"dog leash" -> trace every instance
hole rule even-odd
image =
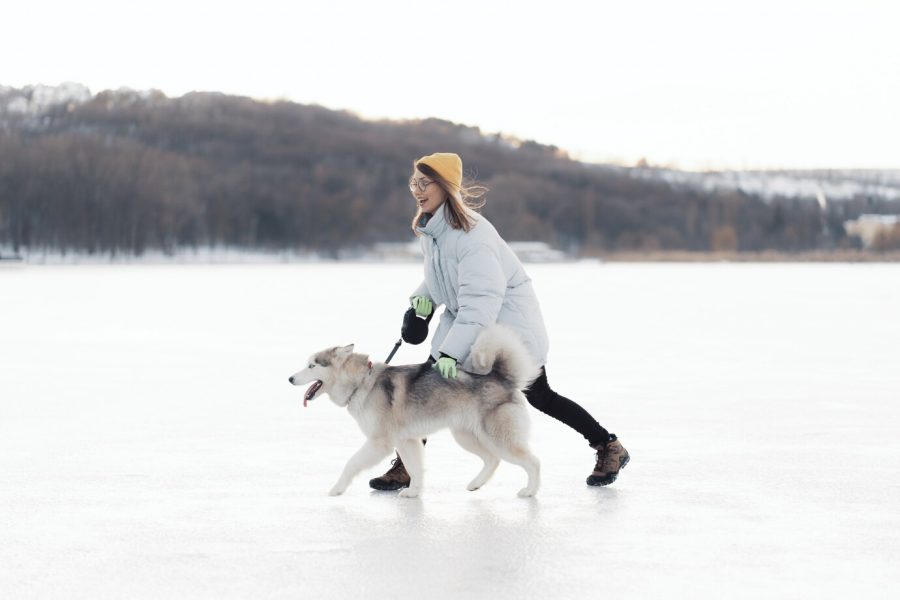
[[[386,364],[390,363],[391,360],[401,345],[402,343],[402,338],[395,343],[393,350],[390,353],[387,358],[384,362]]]

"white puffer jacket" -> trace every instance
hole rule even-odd
[[[490,222],[480,214],[476,216],[476,224],[468,232],[450,227],[443,206],[430,218],[425,226],[418,229],[424,254],[425,279],[410,297],[425,296],[432,300],[436,308],[443,304],[445,308],[432,341],[431,355],[436,359],[443,353],[454,358],[465,368],[471,347],[481,329],[494,323],[505,324],[517,332],[539,366],[546,363],[549,343],[540,307],[531,282],[521,263]]]

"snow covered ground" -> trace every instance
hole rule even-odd
[[[442,432],[428,441],[426,493],[415,501],[369,490],[366,482],[388,464],[363,475],[342,498],[325,495],[362,437],[350,417],[323,397],[303,410],[300,390],[286,381],[313,350],[346,342],[382,361],[396,341],[407,295],[420,281],[420,266],[409,264],[164,265],[0,266],[0,598],[700,598],[896,598],[900,588],[900,267],[893,265],[698,264],[680,265],[574,263],[528,266],[541,299],[551,338],[549,380],[557,390],[581,403],[623,440],[633,459],[616,484],[603,490],[584,486],[594,455],[577,433],[533,410],[533,445],[542,460],[543,488],[533,501],[515,497],[525,475],[506,463],[484,489],[468,493],[464,487],[481,465]],[[393,363],[422,361],[427,348],[403,346]]]

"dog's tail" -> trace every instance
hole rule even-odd
[[[474,372],[485,374],[490,372],[511,383],[519,390],[525,390],[540,374],[540,366],[535,363],[517,333],[504,325],[496,324],[484,329],[477,338],[471,350],[471,359]]]

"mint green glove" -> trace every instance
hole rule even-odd
[[[454,358],[448,357],[441,357],[436,362],[433,368],[437,369],[445,379],[455,379],[457,375],[457,362]]]
[[[432,313],[433,309],[432,301],[428,298],[423,296],[416,296],[411,299],[411,306],[415,309],[417,316],[426,317]]]

